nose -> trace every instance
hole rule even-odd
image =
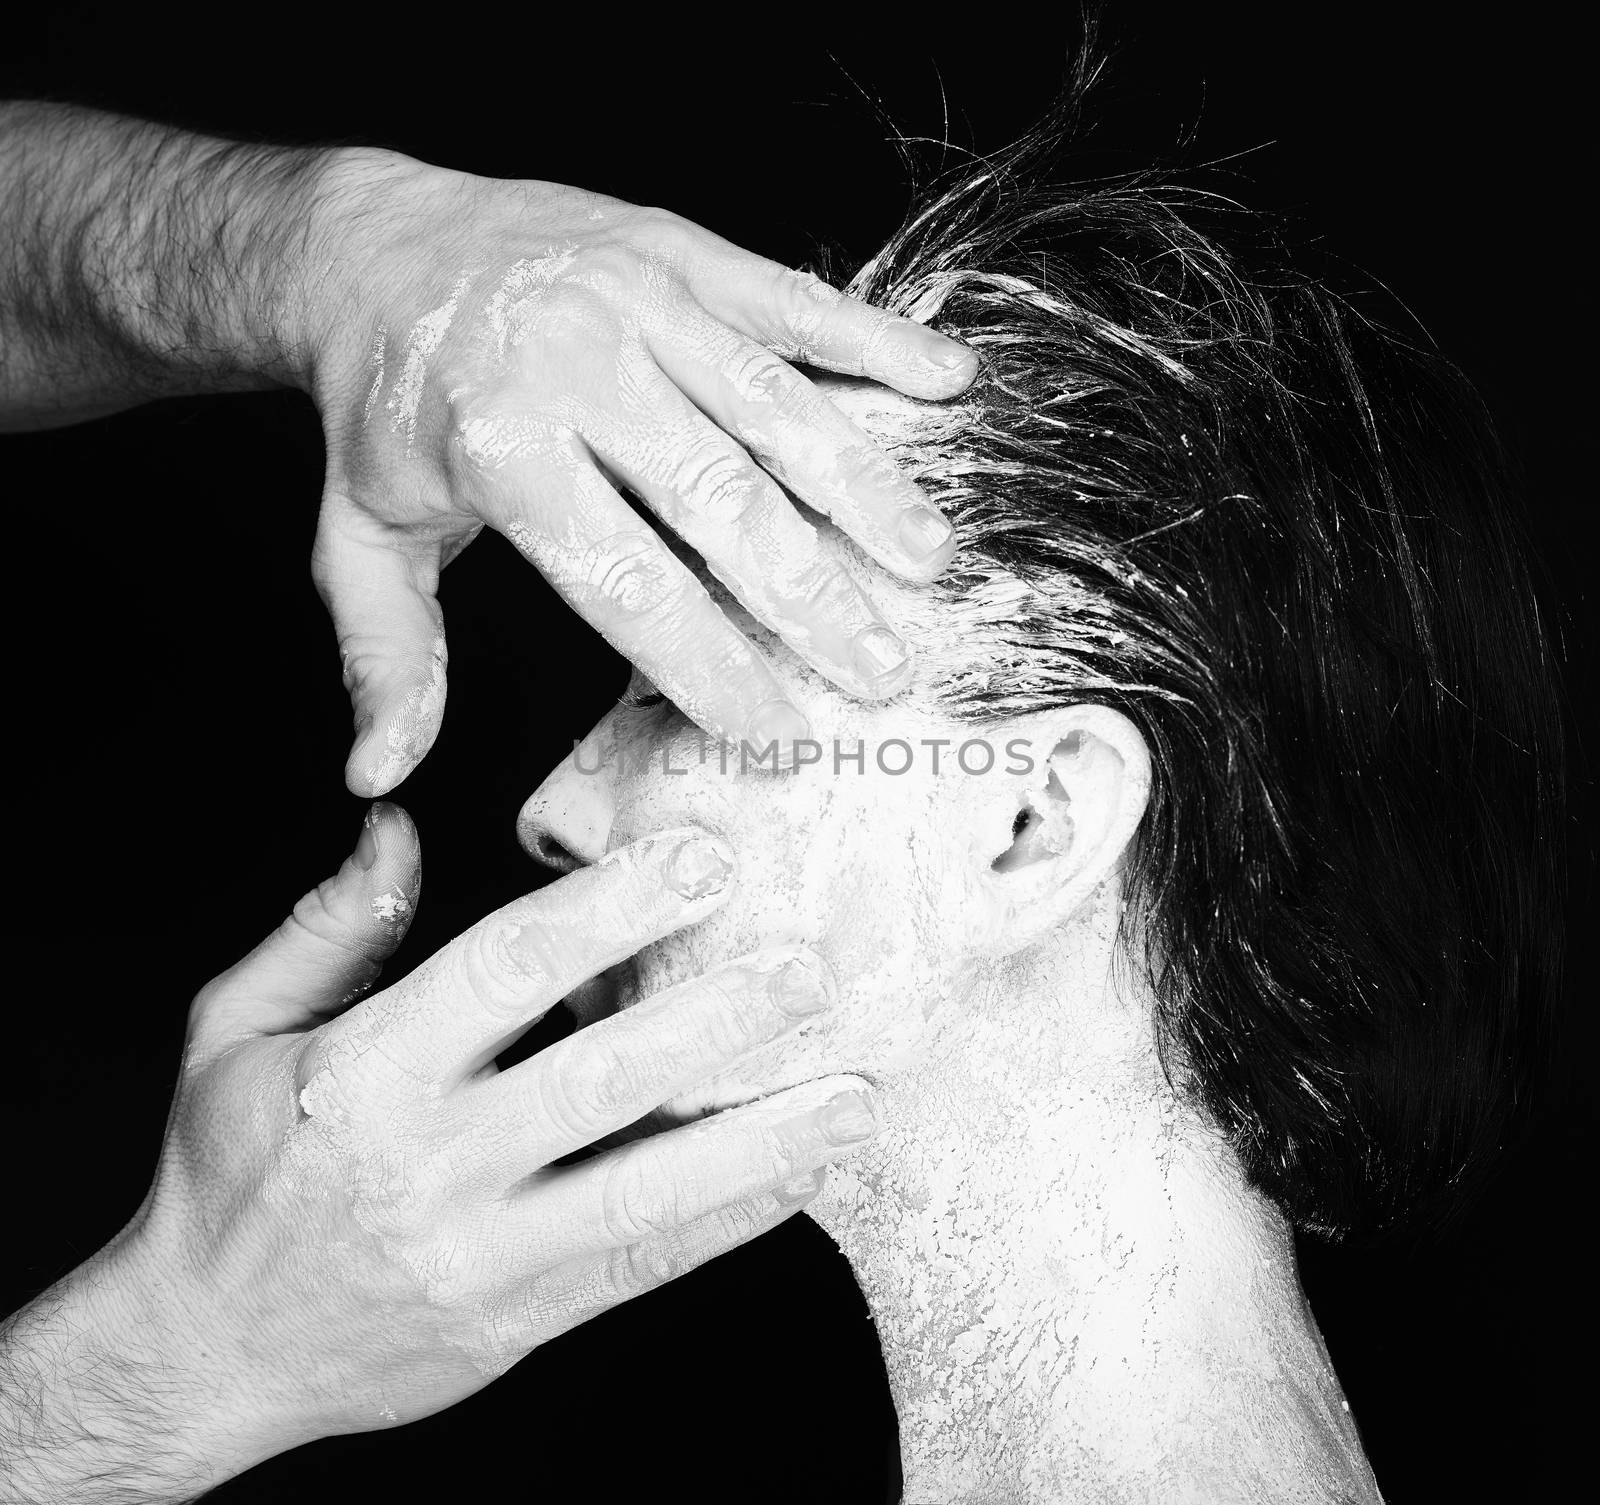
[[[614,761],[606,755],[603,721],[540,785],[523,805],[516,824],[520,843],[535,860],[563,874],[595,861],[605,853],[615,808]]]

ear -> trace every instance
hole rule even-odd
[[[1007,772],[1012,799],[990,807],[989,820],[1007,819],[1010,829],[987,832],[978,850],[993,855],[986,871],[976,876],[987,897],[984,949],[1005,954],[1021,949],[1072,917],[1105,881],[1116,876],[1148,804],[1151,771],[1147,748],[1139,729],[1122,713],[1105,706],[1081,704],[1023,719],[1006,745],[1027,750]]]

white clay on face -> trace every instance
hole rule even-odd
[[[738,954],[769,944],[806,943],[822,949],[844,984],[839,1005],[801,1042],[786,1039],[753,1054],[739,1068],[672,1105],[684,1117],[743,1102],[788,1084],[843,1068],[878,1075],[903,1069],[925,1045],[966,920],[941,925],[939,905],[985,900],[959,877],[973,866],[973,823],[949,818],[953,799],[1006,804],[1000,774],[950,777],[953,750],[973,729],[903,702],[867,704],[838,693],[730,603],[729,615],[762,645],[827,748],[823,763],[786,774],[740,773],[695,727],[678,718],[668,734],[658,713],[615,711],[596,738],[624,768],[605,771],[614,805],[607,842],[614,848],[661,826],[694,822],[726,834],[764,877],[759,884],[745,881],[718,914],[647,949],[636,962],[631,997],[657,992]],[[873,440],[901,436],[927,426],[926,406],[871,384],[824,380],[819,386],[874,426]],[[873,750],[897,738],[911,742],[919,755],[905,774],[886,774],[875,765]],[[848,542],[828,528],[817,542],[822,556],[858,574],[867,568]],[[894,620],[904,592],[881,576],[871,586]],[[922,739],[940,740],[951,749],[939,773]],[[863,744],[864,767],[849,755]],[[627,772],[645,754],[649,767]]]
[[[722,834],[739,853],[742,879],[719,911],[647,948],[622,975],[623,1007],[765,944],[805,943],[823,954],[838,980],[838,1003],[798,1035],[773,1043],[665,1107],[683,1121],[826,1075],[853,1071],[873,1083],[884,1128],[876,1140],[831,1168],[826,1188],[807,1210],[845,1251],[875,1317],[898,1413],[908,1499],[1168,1498],[1188,1487],[1217,1498],[1245,1464],[1271,1478],[1316,1479],[1342,1497],[1377,1499],[1343,1397],[1303,1305],[1284,1222],[1251,1191],[1218,1136],[1175,1096],[1155,1051],[1153,1004],[1137,986],[1125,993],[1114,969],[1122,895],[1113,876],[1089,891],[1069,919],[1013,955],[1001,945],[1018,899],[992,866],[1010,844],[1013,818],[1044,799],[1042,782],[993,771],[932,775],[924,739],[955,746],[981,731],[940,711],[929,679],[1004,673],[1006,665],[977,661],[961,615],[939,597],[872,580],[878,602],[918,649],[919,681],[900,702],[866,705],[837,694],[779,644],[765,642],[780,678],[824,745],[824,763],[781,775],[722,766],[697,731],[667,709],[613,711],[590,742],[611,747],[603,820],[584,817],[614,847],[663,826],[695,823]],[[940,419],[922,405],[865,384],[840,384],[835,399],[882,444],[936,445]],[[1076,829],[1107,830],[1113,814],[1070,804],[1042,847],[1047,859],[1069,849]],[[998,576],[979,583],[978,613],[992,621],[1029,598],[1023,582]],[[585,779],[566,764],[539,791],[545,819],[555,822]],[[893,738],[913,744],[918,760],[904,775],[882,772],[870,751]],[[1117,785],[1087,778],[1099,755],[1059,763],[1081,801]],[[847,753],[861,740],[866,767],[832,766],[836,742]],[[859,559],[829,530],[827,547]],[[1030,749],[1042,767],[1054,745]]]
[[[678,819],[674,812],[692,810],[694,822],[722,832],[755,862],[762,881],[742,884],[717,915],[641,953],[628,994],[655,993],[731,957],[768,944],[806,943],[818,946],[847,984],[839,1004],[803,1044],[791,1038],[754,1053],[739,1068],[676,1105],[686,1118],[831,1070],[834,1059],[870,1074],[892,1070],[920,1047],[928,1031],[927,1005],[938,966],[948,962],[926,932],[924,895],[949,892],[953,854],[967,855],[968,841],[937,814],[945,793],[924,752],[921,765],[896,778],[875,771],[873,750],[892,737],[951,739],[952,727],[887,706],[868,707],[844,698],[787,655],[786,681],[814,719],[814,735],[828,738],[824,762],[785,775],[739,770],[738,753],[725,754],[682,718],[619,708],[593,737],[590,758],[604,757],[612,810],[607,841],[613,848]],[[567,768],[573,787],[562,803],[588,793],[588,777]],[[783,665],[785,651],[768,638],[767,649]],[[853,753],[860,742],[866,770],[857,773]],[[831,767],[836,742],[841,772]]]

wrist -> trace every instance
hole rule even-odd
[[[92,1258],[0,1325],[0,1475],[12,1491],[0,1498],[96,1505],[192,1499],[259,1460],[238,1455],[234,1429],[157,1305],[134,1284],[113,1249]]]
[[[296,353],[295,384],[311,394],[325,417],[354,397],[359,406],[369,387],[363,371],[371,363],[373,342],[385,338],[384,309],[405,293],[397,283],[426,258],[438,231],[437,196],[460,182],[461,176],[380,147],[341,147],[323,153],[306,185],[305,235],[284,306],[287,345]]]

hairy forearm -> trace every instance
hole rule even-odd
[[[132,1319],[125,1304],[106,1288],[106,1274],[93,1260],[0,1325],[0,1505],[138,1505],[192,1500],[233,1472],[211,1456],[204,1440],[214,1423],[196,1397],[194,1378],[176,1371],[158,1324]]]
[[[323,152],[227,142],[75,107],[33,103],[0,103],[0,427],[16,429],[72,422],[159,396],[295,384],[305,381],[296,323]]]

